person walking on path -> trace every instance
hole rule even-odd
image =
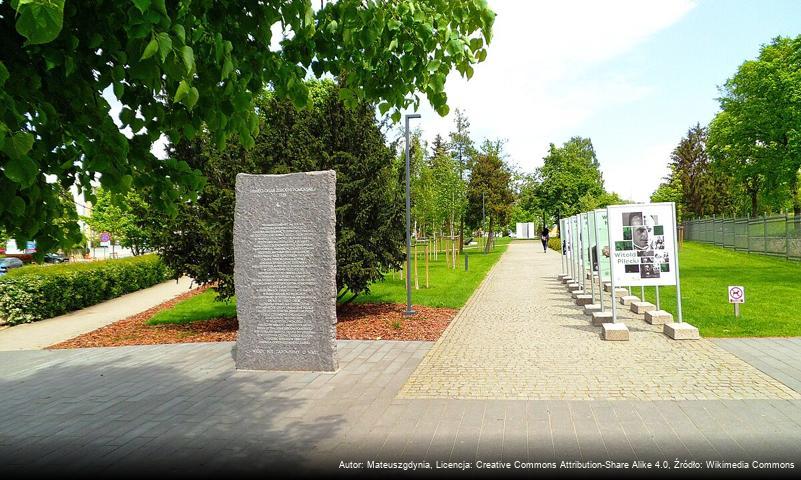
[[[541,235],[541,239],[544,251],[544,253],[547,253],[547,247],[549,239],[549,230],[547,227],[543,227],[543,229]]]

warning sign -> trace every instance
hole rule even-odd
[[[745,303],[745,296],[744,287],[740,286],[728,286],[728,295],[729,303]]]

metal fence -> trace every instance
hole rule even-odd
[[[782,257],[794,260],[801,260],[801,216],[788,215],[782,215],[751,217],[714,217],[686,221],[683,223],[685,240],[697,241],[717,245],[736,250]]]

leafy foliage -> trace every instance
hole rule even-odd
[[[155,254],[138,257],[115,260],[46,266],[30,266],[12,270],[7,274],[0,278],[0,317],[10,324],[26,323],[48,318],[90,306],[118,296],[152,286],[168,279],[172,274]]]
[[[542,208],[547,216],[557,219],[602,206],[595,200],[605,193],[603,181],[595,151],[589,138],[573,137],[560,147],[551,144],[548,155],[544,159],[544,163],[537,172],[541,182],[538,189]]]
[[[160,218],[166,227],[153,233],[151,240],[169,266],[179,273],[189,275],[201,284],[215,283],[223,299],[233,295],[233,221],[235,194],[235,172],[269,174],[334,169],[337,174],[336,227],[337,285],[343,296],[346,291],[357,294],[367,291],[370,283],[383,277],[382,272],[399,268],[403,257],[403,195],[393,163],[393,151],[387,145],[375,117],[374,106],[363,102],[355,108],[347,108],[340,99],[340,88],[329,81],[309,83],[311,104],[308,109],[299,111],[289,102],[271,94],[258,100],[262,127],[255,139],[255,147],[247,151],[241,144],[233,142],[224,150],[216,149],[211,140],[204,136],[191,142],[172,146],[172,155],[203,171],[208,180],[198,200],[183,204],[176,219]]]
[[[791,206],[796,215],[801,214],[801,193],[799,189],[801,162],[801,36],[793,38],[777,37],[770,44],[763,46],[757,59],[744,62],[722,88],[720,101],[721,111],[709,125],[709,152],[720,171],[741,186],[751,201],[747,212],[753,215],[771,210],[776,211]]]
[[[96,193],[96,202],[93,206],[90,216],[85,219],[93,231],[95,242],[99,241],[99,234],[103,232],[110,232],[113,242],[117,242],[122,246],[131,249],[134,255],[139,255],[148,250],[148,235],[145,228],[148,206],[137,192],[132,190],[123,195],[113,195],[110,191],[100,188]]]
[[[174,144],[193,139],[207,126],[210,141],[220,148],[232,133],[244,149],[254,148],[259,122],[252,101],[269,85],[277,97],[290,99],[296,108],[309,103],[309,90],[303,81],[310,72],[319,77],[330,73],[341,79],[340,98],[351,107],[364,100],[381,101],[377,108],[399,120],[401,109],[420,103],[420,91],[441,115],[448,113],[445,80],[453,69],[470,79],[475,65],[485,59],[494,17],[484,0],[406,0],[402,1],[348,0],[327,3],[315,12],[311,0],[220,1],[160,0],[13,0],[0,3],[0,182],[0,224],[21,241],[36,239],[43,250],[81,237],[76,225],[66,232],[54,226],[52,220],[61,216],[63,201],[45,175],[54,176],[62,187],[78,186],[87,199],[94,201],[91,182],[98,178],[103,187],[116,194],[132,186],[148,192],[147,203],[162,211],[175,214],[179,201],[202,189],[202,173],[179,158],[159,159],[150,152],[155,141],[164,135]],[[116,125],[103,92],[111,92],[123,106]],[[282,29],[281,39],[275,38],[274,27]]]
[[[506,224],[514,199],[511,187],[511,173],[509,168],[503,160],[503,142],[485,140],[475,157],[468,187],[469,208],[467,214],[467,219],[472,225],[485,227],[483,215],[485,212],[488,222],[486,227],[489,234],[488,241],[485,245],[485,253],[491,248],[494,232],[497,226]]]

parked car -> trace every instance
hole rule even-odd
[[[47,253],[44,257],[44,263],[51,263],[55,264],[60,263],[64,263],[69,261],[69,258],[61,254],[57,253]]]
[[[1,259],[0,260],[0,275],[6,274],[9,269],[22,267],[24,263],[20,259],[12,257],[6,257]]]

